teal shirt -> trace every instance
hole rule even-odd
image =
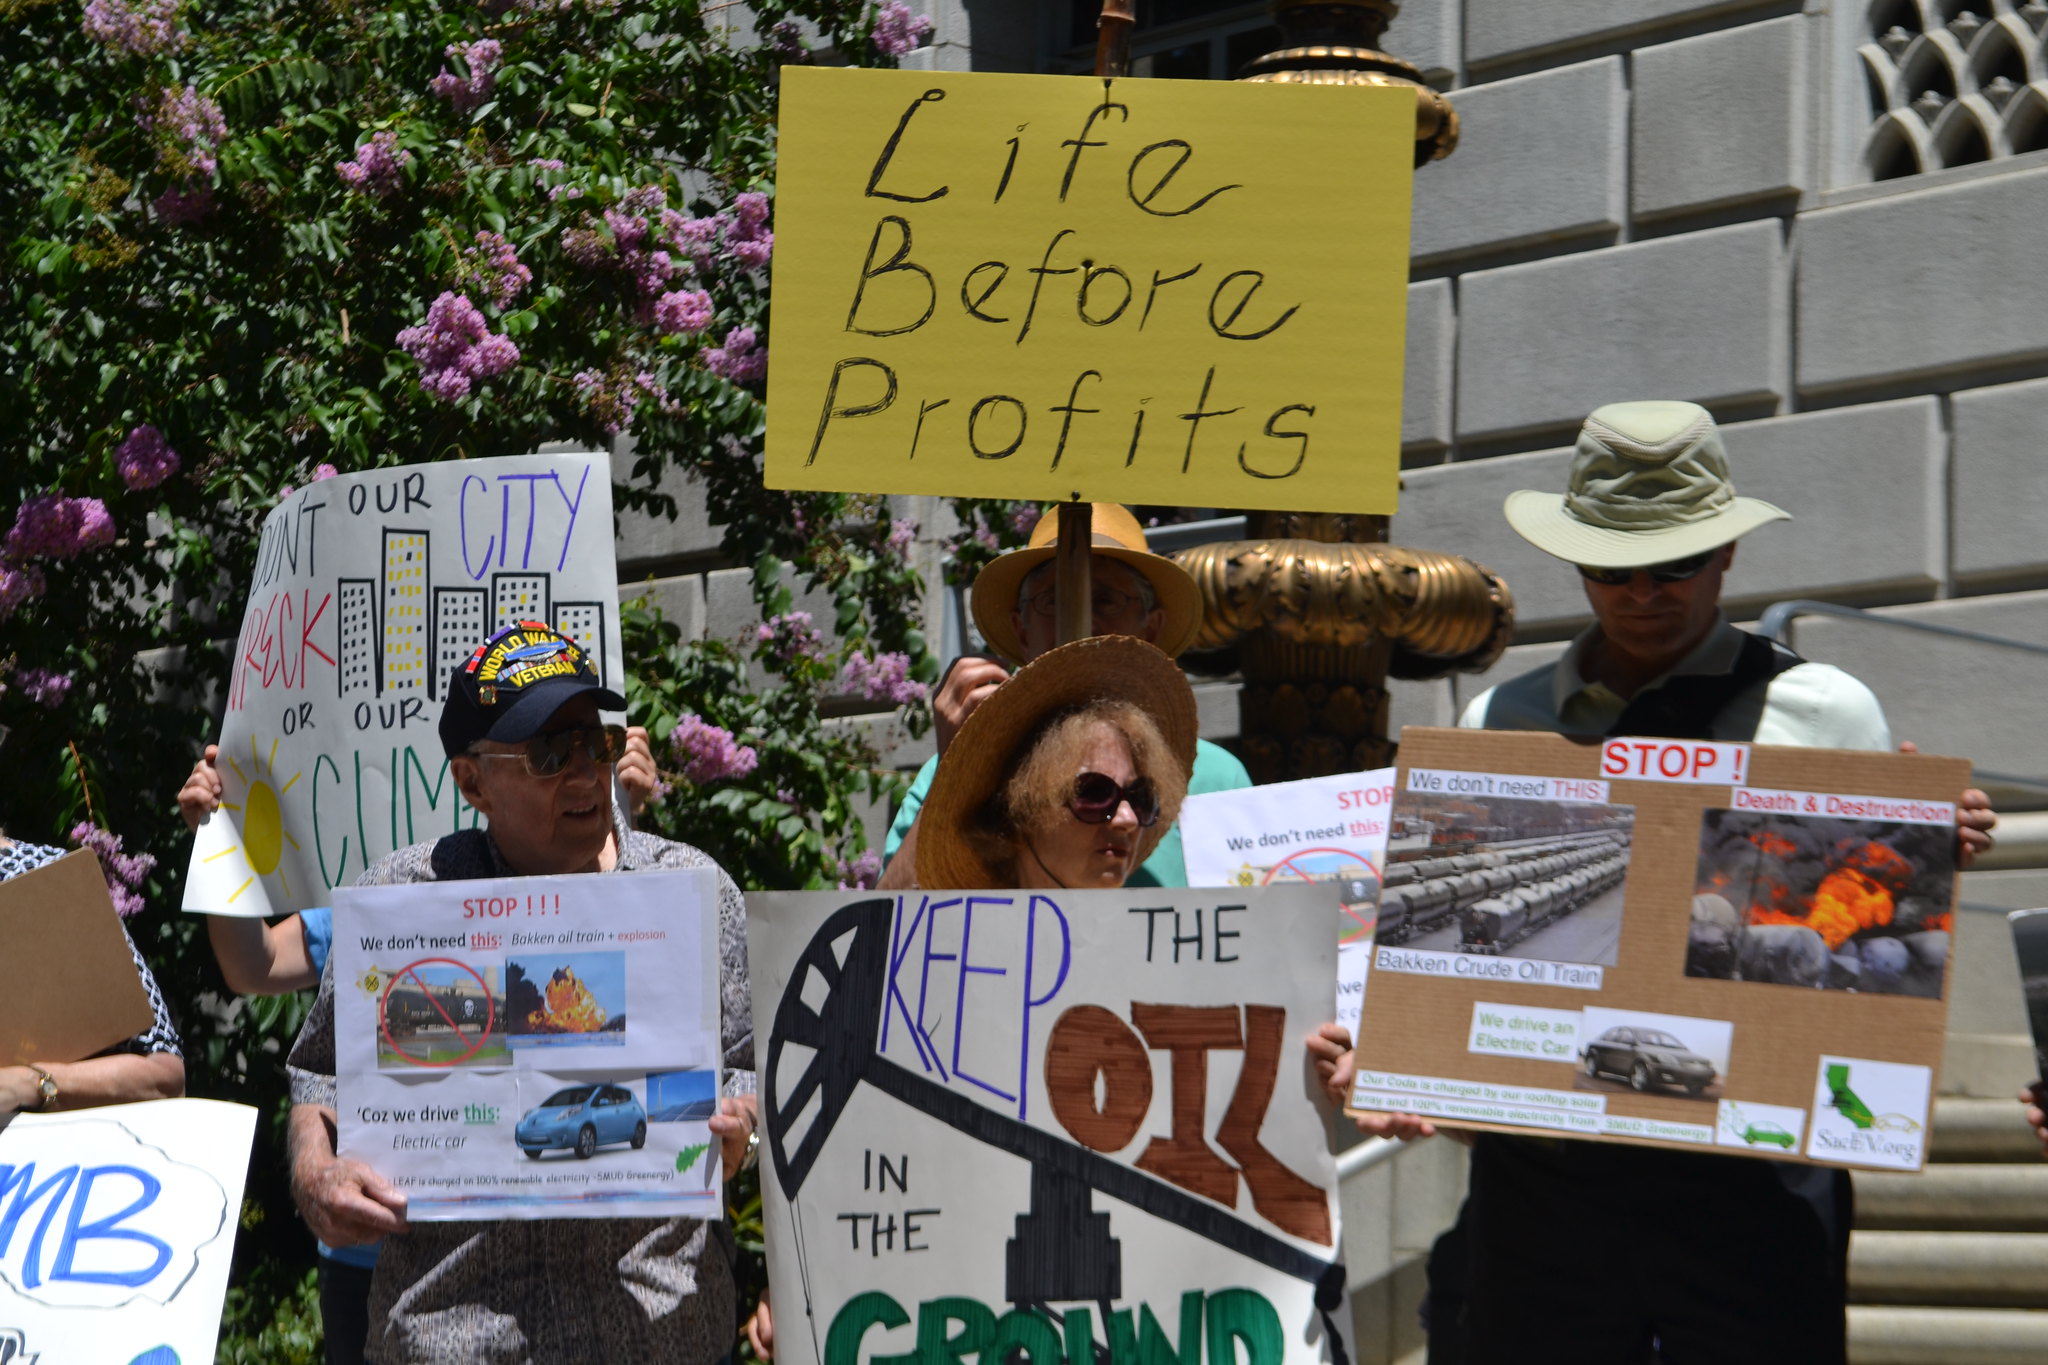
[[[1207,741],[1199,740],[1189,786],[1189,795],[1250,788],[1253,784],[1241,762],[1228,751]],[[1184,887],[1187,883],[1180,831],[1176,825],[1169,830],[1147,861],[1132,873],[1127,886]],[[934,757],[921,766],[894,819],[885,842],[884,853],[886,858],[893,858],[920,811],[936,770],[938,759]]]

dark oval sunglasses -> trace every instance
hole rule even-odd
[[[1151,827],[1157,822],[1160,812],[1156,790],[1150,779],[1141,777],[1126,785],[1121,785],[1105,774],[1086,772],[1077,777],[1068,807],[1075,818],[1086,824],[1105,824],[1113,820],[1120,805],[1128,800],[1140,826]]]
[[[565,770],[578,747],[595,764],[614,764],[624,755],[626,740],[625,728],[615,725],[558,730],[534,736],[525,742],[523,750],[517,754],[481,753],[470,755],[478,758],[517,759],[522,761],[528,774],[536,778],[551,778]]]
[[[1707,567],[1718,551],[1709,551],[1697,555],[1643,567],[1640,571],[1648,573],[1654,582],[1664,584],[1679,582],[1695,577]],[[1625,586],[1631,583],[1638,568],[1621,569],[1597,568],[1579,565],[1578,571],[1586,580],[1607,586]]]

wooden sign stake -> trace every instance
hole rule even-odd
[[[1092,635],[1092,504],[1080,501],[1076,499],[1059,505],[1055,561],[1056,641],[1062,645]],[[1130,37],[1135,20],[1132,0],[1103,0],[1099,18],[1095,76],[1120,79],[1128,74]]]

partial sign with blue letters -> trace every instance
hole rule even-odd
[[[44,1361],[73,1365],[200,1365],[213,1360],[256,1115],[251,1107],[196,1099],[176,1099],[53,1115],[20,1114],[0,1132],[0,1363],[21,1365]]]

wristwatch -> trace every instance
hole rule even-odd
[[[37,1078],[37,1091],[38,1099],[31,1112],[46,1113],[53,1111],[56,1107],[59,1093],[59,1089],[53,1077],[42,1068],[33,1064],[24,1064]]]

